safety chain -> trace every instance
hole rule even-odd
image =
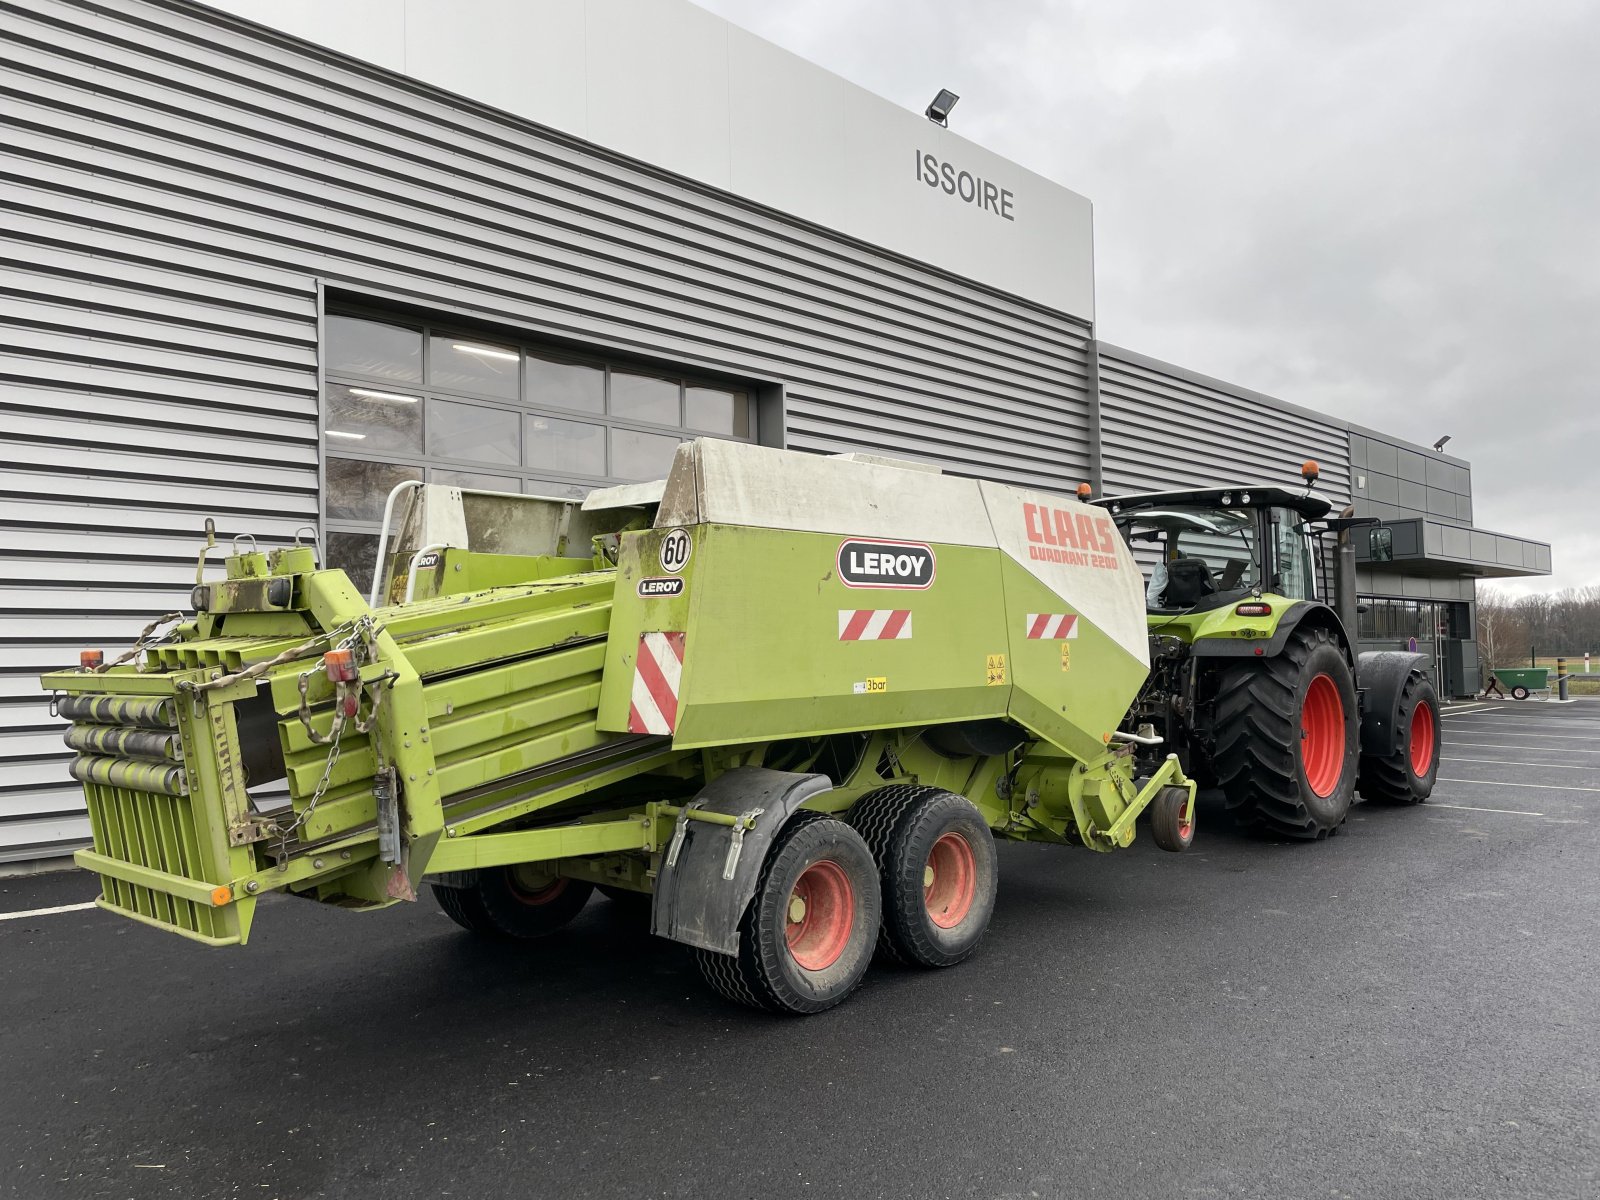
[[[303,658],[314,651],[324,642],[333,643],[333,639],[352,630],[362,621],[369,621],[370,617],[364,617],[315,636],[307,641],[285,650],[272,658],[255,663],[236,672],[198,682],[182,681],[178,684],[179,689],[194,693],[198,702],[198,694],[225,687],[247,680],[259,678],[274,667]]]
[[[286,861],[289,840],[309,821],[328,789],[342,751],[342,740],[347,722],[359,733],[369,733],[376,725],[386,688],[378,681],[369,684],[337,682],[332,722],[328,734],[321,734],[312,726],[309,699],[309,681],[318,669],[314,666],[298,675],[300,706],[297,714],[311,742],[330,746],[322,774],[308,802],[291,824],[279,830],[279,860]],[[376,660],[376,639],[382,627],[376,624],[369,613],[327,634],[332,650],[357,650],[358,665]],[[371,706],[365,721],[360,717],[360,698],[365,689]],[[338,634],[344,634],[336,643],[331,640]],[[378,761],[382,764],[381,748]]]
[[[91,669],[92,673],[104,673],[112,668],[126,663],[142,654],[148,644],[160,644],[172,631],[152,641],[152,636],[157,629],[166,624],[184,619],[184,614],[180,612],[173,612],[164,615],[147,624],[138,636],[130,649],[113,661]],[[142,664],[138,664],[137,669],[143,670]]]

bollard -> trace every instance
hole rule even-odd
[[[1566,668],[1566,659],[1559,656],[1556,660],[1557,696],[1558,701],[1566,702],[1569,698],[1569,691],[1568,676]]]

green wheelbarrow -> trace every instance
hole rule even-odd
[[[1528,667],[1495,669],[1492,673],[1502,686],[1509,689],[1511,696],[1516,699],[1527,699],[1533,691],[1549,690],[1550,667]]]

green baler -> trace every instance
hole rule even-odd
[[[838,1002],[858,983],[874,950],[922,966],[949,966],[973,952],[987,927],[996,883],[994,836],[1112,849],[1128,846],[1144,810],[1162,847],[1181,850],[1193,834],[1193,787],[1172,755],[1150,764],[1151,731],[1120,728],[1148,666],[1141,575],[1107,515],[1074,500],[852,456],[825,458],[705,439],[681,447],[665,485],[610,489],[577,503],[414,486],[368,600],[338,570],[316,570],[311,546],[230,555],[224,579],[196,579],[192,617],[109,668],[87,653],[82,668],[44,677],[66,717],[95,837],[78,862],[102,876],[102,907],[213,945],[245,943],[259,896],[274,890],[355,909],[411,900],[425,881],[458,924],[490,937],[537,937],[571,920],[597,886],[619,902],[648,897],[653,931],[695,947],[706,978],[727,997],[782,1012],[814,1012]],[[1073,549],[1039,533],[1071,530]]]

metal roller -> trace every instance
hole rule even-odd
[[[181,762],[183,757],[180,738],[176,733],[152,730],[101,725],[73,725],[64,735],[65,745],[91,755],[105,755],[163,762]]]
[[[175,705],[171,697],[152,698],[106,695],[68,695],[58,701],[58,712],[72,721],[111,725],[134,726],[147,729],[174,729],[177,725]]]
[[[71,775],[81,782],[175,796],[188,795],[187,781],[183,768],[178,766],[163,766],[152,763],[119,758],[99,757],[79,754],[69,765]]]

